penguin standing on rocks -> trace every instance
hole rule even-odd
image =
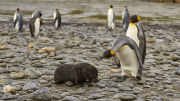
[[[39,17],[39,19],[42,15],[42,13],[38,11],[36,11],[32,14],[32,18],[35,17]]]
[[[21,31],[22,33],[23,29],[23,19],[21,13],[19,12],[20,10],[21,9],[17,8],[15,13],[14,16],[14,27],[17,31]]]
[[[118,58],[121,63],[122,77],[122,81],[125,81],[127,76],[129,73],[129,71],[132,77],[132,78],[130,79],[134,81],[135,79],[139,68],[144,69],[143,66],[139,52],[138,46],[137,45],[134,40],[133,40],[130,38],[126,36],[119,36],[117,37],[116,38],[113,43],[112,48],[104,52],[102,57],[100,57],[100,60],[103,59],[112,57],[115,53],[116,54]]]
[[[39,33],[39,29],[40,27],[43,23],[43,22],[42,18],[36,17],[32,17],[34,18],[31,18],[29,25],[29,27],[31,35],[32,38],[36,37]]]
[[[136,43],[139,49],[140,54],[142,62],[143,65],[144,63],[146,52],[146,39],[143,28],[140,23],[140,19],[139,16],[135,15],[134,15],[132,16],[131,16],[129,20],[126,20],[130,22],[126,35],[127,36],[134,40]],[[138,77],[136,78],[141,79],[142,71],[139,67],[139,69],[140,69],[138,73]]]
[[[54,24],[56,28],[56,29],[61,28],[61,16],[57,8],[56,11],[54,13]]]
[[[129,13],[127,7],[128,6],[124,6],[124,9],[122,15],[123,26],[125,31],[127,31],[128,27],[130,22],[128,22],[126,21],[130,19],[130,17]]]
[[[110,7],[108,11],[107,17],[107,21],[109,28],[110,32],[112,28],[113,30],[115,27],[115,15],[113,11],[113,5],[110,5]]]

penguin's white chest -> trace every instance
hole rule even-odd
[[[58,18],[55,22],[55,27],[58,28]]]
[[[34,25],[35,23],[35,28],[34,35],[35,37],[39,34],[40,22],[37,18],[35,22]]]
[[[130,72],[132,76],[135,76],[135,78],[138,70],[139,65],[136,55],[135,51],[132,49],[127,45],[126,45],[124,46],[116,53],[118,58],[119,58],[121,66],[121,68],[123,72],[122,76],[123,75],[127,75],[127,72]]]
[[[133,39],[136,43],[139,48],[139,44],[138,33],[138,29],[136,25],[135,24],[131,24],[130,22],[126,35],[126,36],[131,37],[129,38]]]
[[[115,19],[114,16],[113,9],[109,9],[108,11],[108,15],[107,19],[109,28],[110,28],[114,29],[115,25],[115,22],[112,20]]]
[[[15,27],[16,30],[19,31],[19,21],[17,21]]]

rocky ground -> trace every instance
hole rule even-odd
[[[55,30],[53,24],[44,24],[41,28],[42,30],[36,39],[31,39],[28,24],[24,24],[24,32],[19,33],[14,30],[12,22],[1,22],[0,31],[0,50],[0,99],[10,101],[33,101],[40,100],[45,101],[47,100],[56,101],[60,100],[65,101],[89,101],[93,100],[100,101],[151,101],[180,101],[180,69],[179,65],[180,59],[180,48],[179,50],[180,32],[178,26],[170,24],[155,24],[144,22],[142,24],[144,28],[147,40],[147,52],[144,67],[147,69],[143,71],[142,80],[133,82],[128,78],[123,82],[119,82],[114,75],[121,75],[121,70],[114,65],[113,64],[113,58],[101,60],[99,63],[98,59],[106,49],[110,48],[112,43],[116,36],[125,35],[125,33],[121,25],[117,25],[114,31],[108,32],[106,25],[86,24],[63,23],[61,30]],[[98,78],[101,79],[98,83],[93,83],[85,82],[82,87],[73,86],[72,82],[68,82],[60,85],[56,85],[53,80],[53,74],[58,65],[65,64],[79,63],[81,62],[86,62],[92,64],[98,69]],[[3,93],[3,88],[7,85],[14,87],[12,92],[8,93]],[[47,48],[51,47],[52,51],[40,51],[43,47]]]

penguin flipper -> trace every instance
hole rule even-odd
[[[117,56],[117,54],[114,55],[115,65],[120,68],[121,66],[119,59]]]
[[[31,37],[36,37],[34,36],[35,28],[35,24],[34,26],[35,18],[34,16],[33,19],[32,17],[29,24],[30,34],[31,32]]]
[[[16,17],[16,20],[14,22],[14,29],[17,23],[18,19]]]
[[[116,37],[116,38],[114,42],[113,41],[112,49],[114,52],[115,53],[121,49],[121,47],[125,46],[123,45],[128,45],[130,47],[134,50],[138,61],[140,66],[140,68],[144,70],[144,69],[140,55],[138,46],[137,45],[134,40],[133,40],[130,38],[126,36],[120,36]]]

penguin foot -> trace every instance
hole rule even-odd
[[[111,31],[112,29],[113,28],[109,28],[108,31]]]
[[[121,81],[122,82],[126,80],[127,76],[125,75],[123,75]]]
[[[135,81],[135,77],[133,75],[131,78],[131,81]]]

